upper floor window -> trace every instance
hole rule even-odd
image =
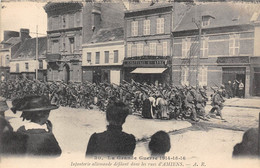
[[[70,37],[72,38],[69,38],[70,46],[70,53],[74,53],[75,44],[74,37]]]
[[[163,54],[163,48],[161,43],[158,43],[156,49],[157,56],[162,56]]]
[[[16,63],[16,72],[19,72],[19,63]]]
[[[51,47],[52,51],[52,53],[59,53],[59,49],[60,51],[59,46],[60,48],[59,44],[59,40],[53,40],[52,43]]]
[[[210,18],[212,17],[208,16],[202,16],[202,27],[205,27],[210,25]]]
[[[229,55],[233,56],[235,55],[239,55],[239,44],[240,46],[239,41],[240,35],[238,34],[232,34],[231,36],[230,34],[229,45]]]
[[[132,21],[131,24],[131,35],[133,36],[137,36],[138,34],[138,21]]]
[[[203,58],[207,58],[208,56],[208,37],[205,37],[201,39],[201,48],[200,57]]]
[[[167,56],[168,54],[168,49],[167,48],[168,44],[166,40],[164,43],[163,41],[163,56]]]
[[[144,24],[143,29],[143,34],[146,35],[150,35],[150,20],[144,20],[143,24],[144,22],[143,26]]]
[[[187,66],[183,66],[185,67],[182,67],[181,76],[181,84],[184,85],[189,85],[189,79],[188,81],[189,75],[189,68]]]
[[[118,63],[118,59],[119,55],[118,50],[114,50],[114,63]]]
[[[164,18],[157,18],[157,34],[161,34],[164,33]]]
[[[190,54],[191,40],[190,38],[184,38],[186,39],[182,39],[182,58],[188,58],[188,57]]]
[[[104,51],[105,59],[105,63],[109,63],[109,51]]]
[[[137,56],[143,56],[143,45],[144,44],[141,43],[137,44]]]
[[[208,70],[207,66],[203,66],[199,68],[199,85],[202,86],[207,86],[207,78]]]
[[[91,52],[87,52],[87,62],[90,63],[91,63]]]
[[[129,57],[133,56],[131,55],[132,45],[131,44],[127,44],[127,56]]]
[[[100,52],[96,52],[96,57],[95,64],[100,64]]]
[[[150,54],[151,56],[155,56],[156,54],[156,43],[150,43]]]
[[[25,63],[25,70],[28,71],[29,69],[29,63]]]
[[[137,46],[136,45],[132,45],[131,50],[132,57],[133,56],[137,56]]]
[[[43,60],[39,60],[39,69],[43,69]]]

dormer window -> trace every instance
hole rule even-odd
[[[202,16],[202,27],[205,27],[210,25],[210,16]]]

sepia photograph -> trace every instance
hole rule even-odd
[[[92,168],[107,167],[123,168],[127,167],[136,168],[178,167],[189,168],[260,168],[260,2],[256,0],[83,0],[1,0],[0,5],[0,167],[7,168]]]

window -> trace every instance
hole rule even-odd
[[[167,56],[168,55],[168,51],[167,47],[168,43],[167,42],[163,42],[163,56]]]
[[[150,35],[150,20],[144,20],[143,34],[144,35]]]
[[[149,45],[145,45],[144,48],[144,55],[146,55],[146,56],[150,54],[149,51]]]
[[[87,62],[90,63],[91,63],[91,52],[87,52]]]
[[[99,64],[100,62],[100,52],[96,52],[96,57],[95,64]]]
[[[161,34],[164,33],[164,18],[157,18],[157,34]]]
[[[163,48],[161,43],[159,43],[157,44],[156,53],[157,56],[162,56],[163,52]]]
[[[132,45],[131,44],[127,44],[127,57],[131,57],[132,55],[131,56]]]
[[[39,69],[43,69],[43,60],[39,60]]]
[[[200,57],[203,58],[207,58],[208,56],[208,37],[204,37],[203,39],[202,37],[201,44],[201,48]]]
[[[16,72],[19,72],[19,63],[16,63]]]
[[[62,18],[62,27],[65,28],[66,26],[66,15],[63,15]]]
[[[137,44],[137,56],[143,56],[143,45],[144,44],[141,43]]]
[[[210,16],[202,16],[202,27],[204,27],[209,26],[210,22]]]
[[[208,68],[205,66],[203,66],[199,68],[199,85],[202,86],[207,86],[207,78]]]
[[[138,34],[138,21],[132,21],[131,24],[131,35],[133,36],[137,36]]]
[[[51,45],[52,49],[52,53],[59,53],[59,40],[53,40],[52,43],[52,47]]]
[[[132,56],[137,56],[137,46],[136,45],[132,45],[132,51],[131,49]]]
[[[189,38],[184,38],[186,39],[182,39],[182,58],[187,58],[190,54],[191,39]]]
[[[155,56],[156,54],[156,43],[150,43],[150,54],[151,56]]]
[[[189,75],[189,69],[186,65],[185,67],[182,67],[181,78],[181,84],[184,85],[189,85],[188,77]]]
[[[28,71],[29,69],[29,64],[27,63],[25,63],[25,70]]]
[[[230,56],[239,55],[239,34],[232,34],[231,36],[230,34],[229,45],[229,54]]]
[[[3,58],[4,60],[3,56],[0,55],[0,66],[4,66],[4,62],[3,64],[4,61]]]
[[[114,50],[114,63],[118,63],[118,58],[119,54],[118,56],[118,50]]]
[[[105,51],[104,53],[105,57],[105,63],[109,63],[109,51]]]
[[[75,49],[74,45],[75,45],[74,41],[74,37],[70,38],[69,37],[70,47],[70,53],[74,53],[74,47]]]

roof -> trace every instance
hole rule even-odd
[[[217,3],[205,3],[198,5],[192,6],[190,10],[188,11],[174,31],[176,32],[179,31],[193,30],[197,28],[195,24],[192,20],[192,18],[195,18],[195,20],[199,20],[202,16],[211,16],[213,20],[209,23],[211,24],[206,27],[209,28],[213,28],[229,26],[233,26],[247,24],[253,23],[250,21],[259,20],[259,18],[260,4],[244,3],[239,3],[219,2]]]
[[[134,12],[146,10],[158,8],[172,6],[173,4],[174,3],[166,2],[157,2],[152,5],[151,6],[151,2],[145,2],[141,3],[130,3],[129,8],[130,9],[126,12]]]
[[[15,54],[12,58],[35,58],[36,54],[36,38],[32,38],[30,39],[26,39],[24,43],[23,43]],[[38,49],[39,57],[45,57],[46,52],[47,48],[47,37],[39,37],[38,40]]]
[[[20,37],[12,37],[8,39],[9,40],[3,41],[1,43],[3,46],[4,44],[4,49],[9,48],[18,43],[22,41],[21,40]]]
[[[95,43],[106,42],[117,41],[124,40],[124,30],[121,26],[120,28],[111,28],[101,29],[94,35],[92,37],[90,41],[90,43]]]

